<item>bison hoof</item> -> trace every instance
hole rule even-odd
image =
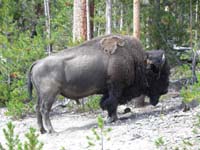
[[[47,131],[44,129],[40,129],[40,132],[41,134],[45,134]]]
[[[108,117],[106,121],[106,123],[110,123],[114,122],[118,120],[118,117],[116,116],[111,116],[113,117]]]

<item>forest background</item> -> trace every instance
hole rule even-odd
[[[112,3],[108,3],[109,0],[73,0],[0,0],[0,106],[7,106],[8,110],[8,114],[20,117],[32,108],[32,104],[25,104],[28,102],[27,87],[27,71],[33,62],[48,55],[81,43],[86,40],[109,33],[126,34],[133,35],[134,22],[133,21],[133,0],[113,0]],[[140,39],[145,50],[160,49],[164,49],[172,67],[180,66],[178,79],[182,77],[183,73],[190,77],[192,76],[192,60],[197,53],[199,48],[200,10],[200,0],[140,0]],[[107,25],[109,17],[109,12],[108,15],[106,9],[112,8],[110,19],[110,32]],[[191,95],[182,95],[192,99],[197,93]],[[180,50],[180,46],[185,48]],[[193,68],[198,71],[198,65],[197,68]],[[199,77],[197,72],[197,78]]]

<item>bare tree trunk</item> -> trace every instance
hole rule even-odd
[[[120,30],[121,32],[123,28],[124,20],[123,21],[124,17],[123,19],[124,15],[124,7],[122,2],[121,1],[120,8]]]
[[[198,82],[196,74],[196,59],[197,55],[196,54],[196,49],[197,51],[196,47],[194,48],[193,49],[193,56],[192,60],[193,58],[192,63],[192,83],[195,84],[193,83]]]
[[[73,42],[77,41],[75,40],[79,40],[81,39],[80,30],[80,18],[81,20],[80,14],[81,4],[79,0],[74,0],[73,9]]]
[[[94,6],[95,4],[94,5],[94,0],[90,0],[90,35],[92,39],[94,36],[94,20],[93,22],[94,16],[94,8],[95,10]]]
[[[86,11],[86,0],[74,0],[73,17],[73,41],[80,40],[86,40],[87,36],[87,28]]]
[[[140,0],[133,0],[133,33],[134,37],[135,37],[139,39],[140,39]]]
[[[97,25],[96,23],[97,36],[100,36],[101,34],[101,23],[99,21]],[[99,8],[97,12],[99,17],[101,14],[101,9],[100,10]]]
[[[138,39],[140,39],[140,0],[133,0],[133,36]],[[141,107],[145,105],[145,95],[142,95],[136,98],[135,99],[135,107]]]
[[[44,7],[45,19],[46,33],[46,37],[49,42],[51,38],[51,32],[50,27],[51,29],[50,22],[50,13],[49,0],[44,0]],[[49,55],[51,54],[52,49],[52,45],[50,44],[48,44],[46,50]]]
[[[111,34],[112,30],[112,0],[106,0],[106,34]]]
[[[193,85],[195,82],[199,82],[198,81],[196,74],[196,66],[197,50],[197,39],[198,41],[197,28],[195,31],[195,44],[193,48],[192,47],[193,52],[192,65],[192,79]],[[191,31],[189,32],[192,32],[192,1],[190,0],[190,25]],[[198,21],[198,0],[196,3],[196,8],[195,12],[196,10],[195,15],[196,15],[195,18],[195,22],[197,25]],[[192,33],[190,33],[191,35],[191,46],[192,44]]]
[[[87,19],[87,40],[90,40],[91,38],[91,33],[90,20],[90,0],[86,0],[86,5]]]
[[[116,29],[117,27],[117,9],[115,9],[119,7],[117,7],[117,3],[116,0],[113,0],[112,4],[113,3],[112,5],[114,9],[112,9],[113,19],[112,18],[113,28]]]
[[[196,7],[195,12],[196,10],[195,15],[195,22],[197,26],[198,23],[198,7],[199,5],[198,0],[196,2]],[[195,39],[197,42],[198,38],[198,27],[196,27],[195,34]]]
[[[82,14],[81,12],[82,16],[82,31],[81,29],[82,32],[81,34],[84,41],[85,40],[87,39],[87,20],[86,5],[86,0],[82,0]]]
[[[189,24],[190,28],[190,45],[191,49],[193,45],[192,42],[192,19],[193,21],[192,14],[192,0],[190,0],[190,26]]]

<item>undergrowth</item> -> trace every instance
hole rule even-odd
[[[101,150],[104,150],[105,148],[105,141],[109,141],[110,139],[110,137],[108,135],[109,131],[110,133],[112,129],[110,128],[105,128],[104,120],[103,120],[102,116],[99,115],[97,119],[98,126],[97,128],[93,128],[92,130],[93,136],[86,136],[88,143],[88,148],[87,146],[88,150],[89,150],[93,149],[95,146],[100,146],[101,148]]]
[[[88,100],[85,105],[86,105],[86,110],[90,110],[90,111],[94,110],[98,110],[100,108],[99,103],[99,101],[101,97],[100,95],[92,95],[94,96],[90,96],[89,95]]]
[[[15,127],[11,122],[7,123],[7,127],[6,130],[4,127],[3,131],[6,142],[4,147],[0,141],[0,150],[42,150],[43,146],[43,143],[38,140],[39,135],[37,134],[36,133],[36,129],[32,128],[29,128],[29,132],[25,134],[25,138],[26,138],[24,142],[20,140],[18,135],[16,135],[14,130],[15,128]]]
[[[191,77],[192,73],[191,72],[190,66],[186,64],[183,64],[183,65],[176,67],[172,68],[171,71],[171,77],[169,77],[173,80],[177,80],[178,79]]]
[[[192,102],[190,101],[196,100],[200,102],[200,92],[199,94],[200,88],[200,73],[198,73],[197,76],[198,82],[192,85],[188,85],[187,87],[183,87],[181,90],[180,94],[183,98],[183,101],[187,103]]]
[[[66,106],[68,110],[74,110],[74,109],[78,112],[93,112],[100,109],[99,103],[101,96],[99,95],[93,95],[88,97],[87,97],[79,100],[80,105],[79,103],[77,106],[74,101],[71,101],[71,102],[66,105],[68,106]]]

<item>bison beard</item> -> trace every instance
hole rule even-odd
[[[117,118],[117,106],[120,104],[124,104],[128,101],[143,94],[148,96],[152,105],[156,105],[158,103],[159,97],[167,92],[169,78],[169,67],[164,56],[164,51],[158,50],[160,51],[145,52],[138,40],[130,36],[114,35],[106,35],[108,36],[99,37],[84,43],[82,45],[72,48],[64,50],[56,54],[37,61],[31,67],[28,76],[28,86],[30,97],[32,97],[32,84],[34,85],[38,98],[37,106],[36,108],[38,125],[41,133],[45,133],[47,129],[50,133],[54,132],[49,116],[49,113],[57,95],[60,94],[71,99],[79,99],[94,94],[101,94],[103,95],[100,101],[100,105],[103,110],[107,110],[108,114],[108,122],[114,122]],[[44,127],[45,124],[46,130]]]

